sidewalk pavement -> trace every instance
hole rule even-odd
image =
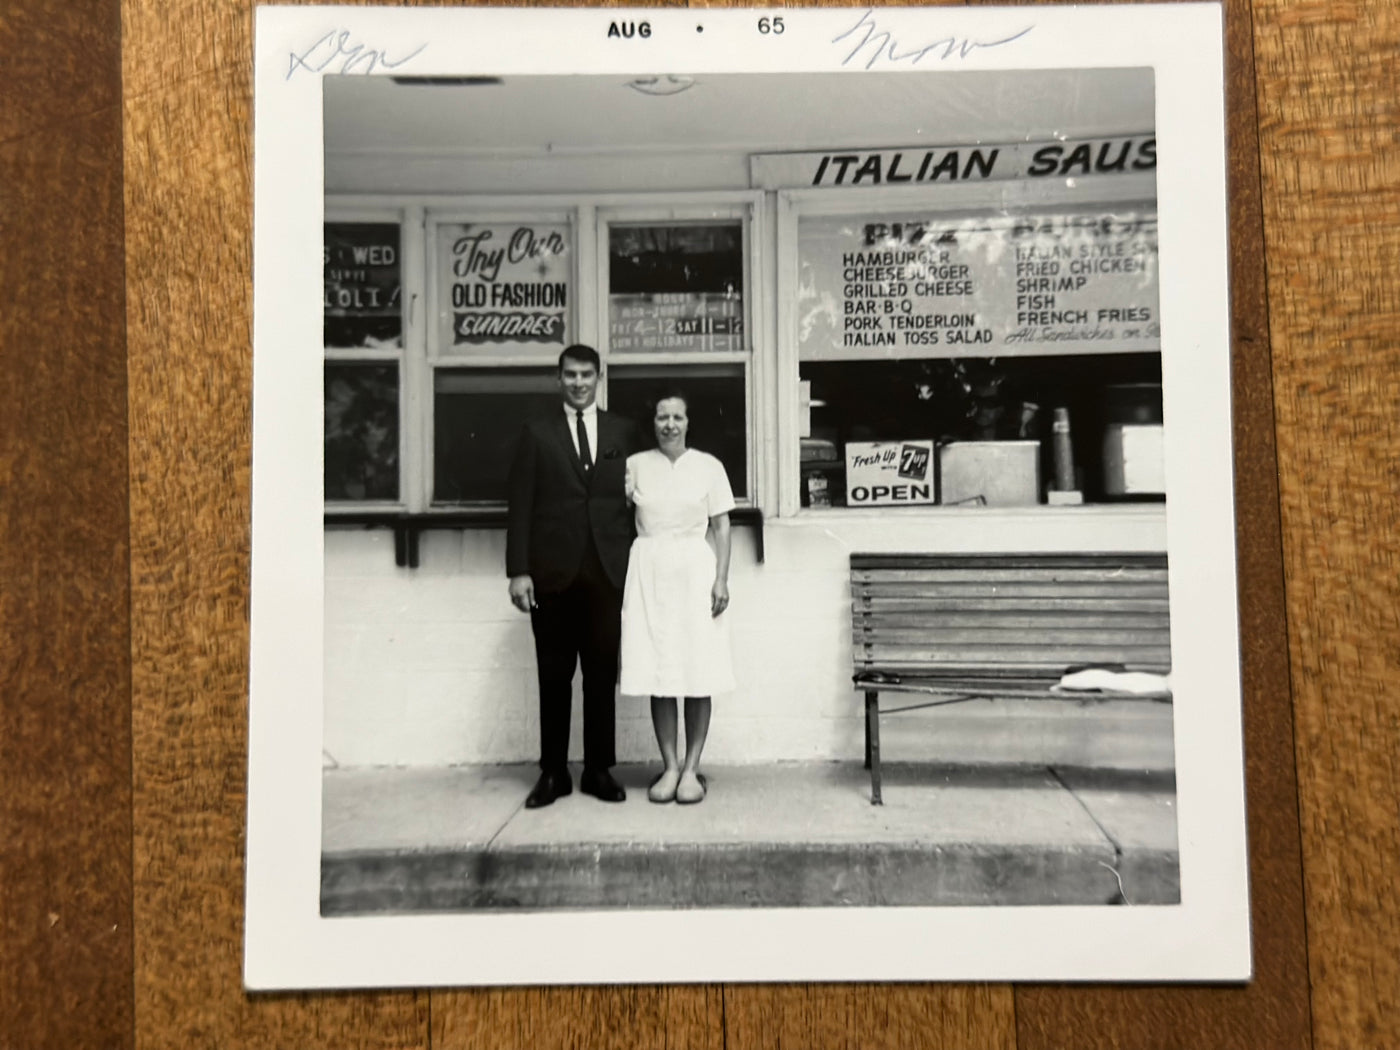
[[[883,768],[884,806],[871,806],[869,774],[856,763],[812,762],[706,768],[708,797],[698,805],[650,804],[645,791],[660,766],[624,764],[613,771],[629,792],[626,802],[608,805],[577,791],[544,809],[524,810],[523,801],[538,772],[532,765],[326,770],[324,774],[322,912],[327,915],[404,913],[466,909],[768,907],[817,906],[1080,904],[1162,904],[1180,901],[1174,783],[1170,775],[1026,767],[944,767],[886,764]]]

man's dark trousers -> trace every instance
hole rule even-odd
[[[583,673],[584,768],[605,771],[615,763],[614,722],[622,593],[610,580],[590,537],[578,573],[562,591],[536,593],[536,606],[531,615],[540,689],[541,769],[555,773],[566,773],[572,701],[572,682],[576,667],[581,661]]]

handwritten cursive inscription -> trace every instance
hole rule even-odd
[[[409,54],[395,60],[390,58],[385,51],[371,48],[354,40],[349,30],[332,30],[321,37],[302,53],[291,52],[286,80],[290,80],[299,70],[315,73],[331,72],[345,74],[360,72],[371,75],[380,67],[387,70],[396,68],[408,62],[426,49],[427,45],[422,45]],[[338,62],[338,68],[332,68]]]
[[[1028,34],[1035,26],[1030,25],[1011,35],[998,40],[982,41],[951,35],[929,43],[903,49],[890,32],[877,25],[871,10],[867,10],[851,28],[834,38],[832,43],[838,43],[849,38],[855,39],[854,45],[842,61],[842,66],[864,59],[867,71],[883,59],[892,63],[905,62],[916,64],[932,52],[939,59],[964,58],[978,49],[988,49],[1008,44]],[[864,35],[858,36],[863,29]]]

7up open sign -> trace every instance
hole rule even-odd
[[[893,506],[934,504],[936,500],[933,472],[933,442],[929,440],[883,442],[851,442],[846,444],[847,486],[847,502],[849,506]]]

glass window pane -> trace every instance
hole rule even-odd
[[[557,409],[560,401],[556,367],[532,369],[476,368],[435,369],[434,379],[434,503],[505,502],[508,475],[522,423],[527,418]]]
[[[747,422],[743,365],[739,364],[694,364],[657,366],[618,365],[609,369],[608,402],[610,411],[625,415],[636,421],[648,446],[654,443],[653,415],[656,398],[670,388],[676,388],[686,395],[689,422],[687,445],[717,456],[725,467],[735,496],[742,499],[749,496],[747,462]]]
[[[435,254],[438,323],[433,330],[435,355],[461,357],[504,351],[539,360],[553,359],[571,340],[573,250],[571,226],[564,222],[447,223],[437,228]]]
[[[324,276],[324,346],[330,348],[399,348],[402,344],[400,253],[400,227],[394,223],[329,222],[324,224],[323,266]]]
[[[397,363],[359,363],[327,362],[324,374],[324,432],[325,436],[324,475],[325,500],[399,500],[399,368]]]
[[[1043,502],[1056,477],[1054,426],[1057,410],[1063,408],[1070,430],[1074,484],[1088,501],[1160,497],[1160,463],[1137,462],[1123,474],[1124,426],[1146,428],[1127,434],[1127,448],[1151,448],[1154,428],[1159,443],[1161,424],[1161,358],[1155,353],[1009,358],[969,358],[847,362],[807,361],[799,366],[804,396],[801,422],[806,422],[800,450],[802,506],[843,506],[871,502],[869,491],[851,499],[856,482],[847,477],[852,444],[920,442],[932,447],[936,467],[940,448],[954,444],[981,443],[984,448],[960,451],[968,461],[1009,463],[988,491],[1030,493],[1029,502]],[[949,484],[938,491],[938,502],[963,502],[964,489]],[[912,491],[903,502],[918,502]]]
[[[735,220],[718,223],[688,223],[617,225],[609,226],[609,345],[612,352],[701,351],[720,352],[744,350],[744,262],[742,221]]]

